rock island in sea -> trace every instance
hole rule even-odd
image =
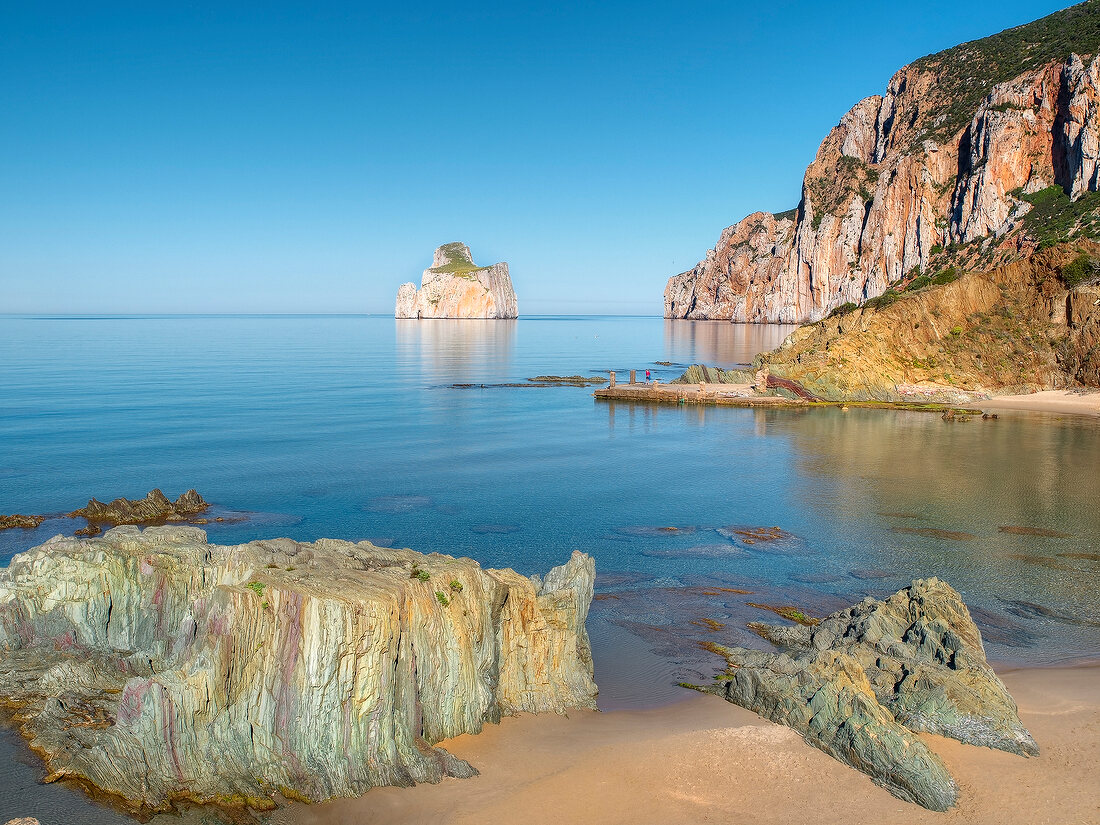
[[[75,778],[143,809],[165,809],[177,800],[271,808],[274,796],[313,800],[360,795],[370,788],[470,776],[477,770],[434,744],[498,720],[504,715],[595,707],[596,689],[585,622],[593,592],[594,561],[580,552],[542,577],[481,568],[474,560],[325,539],[306,544],[279,538],[230,547],[209,544],[198,528],[124,526],[89,541],[61,536],[16,557],[0,575],[0,699],[14,710],[21,731],[47,763],[50,779]]]
[[[435,249],[432,266],[423,272],[420,290],[411,282],[401,285],[397,293],[395,317],[399,319],[513,319],[518,317],[517,299],[510,277],[507,263],[499,262],[487,267],[479,267],[473,261],[469,247],[461,242],[452,242]]]

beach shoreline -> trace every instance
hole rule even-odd
[[[269,821],[283,825],[330,825],[382,823],[590,823],[594,825],[702,822],[789,823],[792,811],[814,811],[812,821],[825,825],[891,819],[913,823],[977,823],[1100,822],[1100,665],[1018,668],[998,670],[1019,706],[1021,718],[1041,746],[1041,755],[1031,759],[930,735],[920,735],[943,759],[960,785],[960,804],[942,815],[899,800],[867,778],[804,743],[797,733],[714,696],[701,696],[653,709],[507,718],[476,736],[463,736],[439,744],[478,767],[479,777],[408,788],[378,788],[357,799],[335,800],[319,805],[291,805],[275,813]]]
[[[991,411],[1009,410],[1081,415],[1100,417],[1100,390],[1083,391],[1063,390],[1051,390],[1027,394],[999,396],[974,403],[975,407]]]

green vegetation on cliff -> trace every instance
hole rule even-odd
[[[1052,186],[1031,194],[1018,193],[1020,199],[1032,205],[1032,209],[1024,218],[1024,230],[1042,249],[1066,242],[1074,237],[1100,239],[1100,192],[1085,192],[1073,201],[1060,186]]]
[[[1089,0],[1033,22],[1013,28],[924,57],[914,62],[914,68],[936,74],[940,100],[945,104],[920,113],[925,132],[914,139],[914,144],[926,138],[942,142],[965,126],[993,86],[1012,79],[1053,60],[1063,60],[1071,54],[1092,55],[1100,51],[1100,0]]]
[[[488,268],[475,265],[464,244],[460,242],[454,242],[443,245],[440,249],[446,256],[448,260],[438,266],[432,266],[431,271],[435,273],[449,274],[459,277],[471,278],[473,273]]]

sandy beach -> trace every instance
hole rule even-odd
[[[1020,395],[1009,395],[996,397],[986,401],[975,402],[975,406],[983,410],[1014,410],[1087,415],[1100,417],[1100,391],[1078,391],[1052,390]]]
[[[715,697],[698,696],[655,710],[510,718],[476,736],[463,736],[442,744],[480,769],[481,776],[406,789],[379,788],[361,798],[310,806],[294,805],[273,817],[275,822],[314,825],[430,823],[522,823],[526,825],[579,823],[647,825],[718,822],[761,823],[815,822],[825,825],[866,822],[1023,824],[1100,823],[1100,667],[1022,669],[1001,673],[1043,753],[1032,760],[933,736],[923,737],[942,757],[960,785],[960,805],[943,815],[898,800],[864,776],[805,744],[798,734]]]

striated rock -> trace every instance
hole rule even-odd
[[[41,825],[38,819],[30,817],[21,817],[19,818],[9,820],[5,825]]]
[[[704,365],[690,365],[682,375],[670,382],[672,384],[695,384],[706,383],[740,385],[745,385],[753,383],[753,376],[751,372],[744,370],[724,370],[717,367],[708,367]]]
[[[1080,255],[1100,260],[1100,244],[1079,240],[1073,247],[1055,247],[987,272],[965,274],[952,282],[885,296],[893,300],[840,313],[794,331],[776,351],[758,356],[755,366],[768,372],[768,387],[782,379],[796,383],[816,396],[833,401],[844,400],[965,404],[994,395],[1069,388],[1081,385],[1100,386],[1100,286],[1083,283],[1070,288],[1063,273]]]
[[[424,271],[419,291],[412,282],[401,285],[397,294],[395,317],[401,319],[454,318],[509,319],[518,317],[517,299],[510,278],[507,263],[497,263],[487,267],[478,267],[474,263],[468,246],[459,242],[444,245],[436,249],[432,266]]]
[[[757,211],[722,232],[717,244],[696,267],[669,279],[665,293],[665,317],[784,323],[816,321],[847,302],[858,304],[879,294],[914,271],[965,261],[972,267],[1004,264],[1034,251],[1050,227],[1027,225],[1034,202],[1026,197],[1054,187],[1076,200],[1100,189],[1100,58],[1083,59],[1100,51],[1100,4],[1089,1],[1033,23],[921,59],[895,73],[884,95],[868,97],[855,105],[826,137],[805,175],[798,208],[779,216]]]
[[[869,599],[812,624],[791,626],[753,625],[753,629],[782,649],[776,654],[737,648],[718,648],[728,661],[727,673],[709,691],[802,732],[809,743],[871,776],[897,796],[935,810],[945,810],[956,802],[957,788],[941,761],[912,733],[919,731],[949,736],[967,744],[985,746],[1027,756],[1038,755],[1038,747],[1019,719],[1016,705],[986,660],[981,636],[959,594],[945,582],[933,578],[917,581],[883,601]]]
[[[510,570],[482,570],[475,561],[326,539],[307,544],[281,538],[233,547],[210,545],[199,528],[178,527],[115,527],[96,540],[57,538],[16,557],[0,575],[0,698],[18,709],[20,729],[46,761],[52,778],[78,778],[138,805],[160,810],[180,799],[269,809],[274,794],[313,800],[361,794],[373,786],[437,782],[445,775],[471,776],[475,768],[432,745],[443,739],[480,730],[503,715],[595,707],[591,655],[584,625],[593,591],[594,562],[581,552],[543,577],[526,578]]]
[[[0,514],[0,530],[13,528],[32,529],[39,527],[45,519],[44,516],[36,515],[30,515],[15,514],[7,516]]]
[[[204,511],[209,505],[194,489],[190,489],[172,502],[158,489],[154,489],[143,499],[130,500],[120,497],[106,505],[94,498],[90,499],[86,507],[69,513],[68,517],[83,517],[93,524],[134,525],[154,524],[160,522],[182,520],[187,517]]]

